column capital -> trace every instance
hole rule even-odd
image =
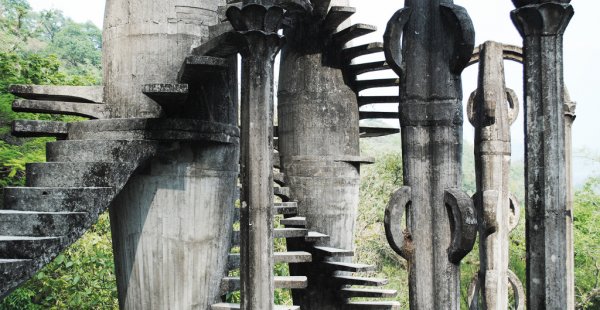
[[[511,12],[511,17],[522,37],[535,36],[562,36],[568,25],[574,13],[573,7],[568,3],[571,1],[556,1],[552,2],[542,1],[523,1],[513,0],[518,9]]]

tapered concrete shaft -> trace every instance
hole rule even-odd
[[[111,206],[111,223],[120,309],[206,309],[219,300],[219,284],[226,271],[227,257],[233,217],[233,207],[238,170],[239,146],[235,144],[175,142],[164,144],[165,152],[132,178]],[[142,85],[149,83],[177,83],[177,74],[190,50],[208,37],[208,27],[218,22],[217,5],[225,5],[225,0],[183,1],[107,0],[103,51],[104,63],[105,99],[115,118],[156,117],[162,114],[160,106],[142,93]],[[237,85],[236,68],[232,67],[233,74],[227,72],[216,75],[208,94],[189,86],[195,94],[192,100],[198,110],[213,112],[190,114],[186,117],[237,126],[237,106],[235,101]],[[108,133],[105,139],[112,139]]]
[[[483,298],[483,309],[508,309],[508,292],[509,234],[518,218],[513,210],[519,206],[515,203],[511,204],[509,190],[509,180],[511,153],[511,143],[510,126],[517,116],[519,107],[516,95],[505,87],[504,72],[504,49],[502,44],[489,41],[481,45],[479,51],[479,70],[478,87],[471,97],[469,103],[469,119],[475,128],[475,156],[477,192],[474,198],[474,202],[477,212],[479,231],[479,255],[480,259],[479,284]]]
[[[273,242],[273,118],[274,108],[274,61],[283,41],[277,33],[278,28],[283,15],[283,9],[276,7],[265,8],[266,6],[251,3],[255,1],[244,1],[244,7],[240,9],[233,7],[228,10],[227,15],[244,40],[245,48],[242,53],[242,78],[241,109],[242,145],[242,175],[241,244],[241,309],[253,310],[274,309]]]
[[[567,263],[569,254],[567,242],[568,228],[567,221],[569,217],[567,201],[568,177],[566,168],[564,99],[563,62],[563,34],[574,12],[568,1],[516,1],[517,9],[511,13],[513,20],[524,40],[525,82],[526,184],[526,209],[527,287],[527,309],[568,309],[568,289]]]
[[[387,211],[386,228],[390,242],[395,249],[409,261],[410,309],[460,309],[460,261],[473,247],[475,223],[471,200],[454,197],[465,213],[457,214],[450,212],[445,193],[448,189],[461,187],[462,124],[462,95],[460,75],[472,53],[474,42],[474,31],[470,20],[464,8],[453,5],[451,1],[431,1],[407,0],[404,7],[391,18],[384,40],[387,61],[400,77],[400,123],[401,127],[404,182],[406,187],[395,195],[393,201],[402,201],[402,205],[391,204]],[[406,234],[398,233],[402,214],[407,207],[407,229]],[[471,227],[464,231],[451,220],[462,217],[456,215],[463,215],[463,223]],[[468,242],[454,243],[456,236],[468,236]]]
[[[309,229],[330,235],[330,240],[322,244],[341,249],[352,250],[354,245],[354,229],[358,210],[360,177],[358,164],[354,162],[360,154],[359,147],[359,118],[356,94],[345,84],[342,71],[327,62],[325,43],[322,38],[330,37],[332,33],[326,33],[318,26],[323,20],[331,5],[348,6],[348,0],[336,1],[313,1],[313,13],[297,17],[295,26],[285,32],[288,43],[282,51],[278,96],[279,150],[291,197],[298,202],[298,214],[306,218]],[[294,303],[307,310],[343,309],[345,302],[337,293],[338,287],[329,282],[331,271],[317,263],[290,265],[290,272],[294,275],[307,275],[309,280],[307,289],[293,291]],[[288,250],[304,250],[305,243],[288,240]],[[342,259],[351,262],[351,257]]]

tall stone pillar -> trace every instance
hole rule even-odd
[[[232,128],[237,132],[236,69],[221,73],[211,80],[211,86],[203,88],[193,83],[189,85],[190,98],[182,105],[192,113],[179,113],[179,120],[165,113],[160,106],[142,93],[143,85],[155,83],[176,84],[179,70],[192,48],[208,38],[208,26],[218,23],[217,6],[226,4],[224,0],[172,0],[156,1],[134,0],[107,0],[104,35],[105,100],[116,120],[108,120],[102,128],[120,124],[102,136],[110,139],[113,134],[123,139],[129,138],[162,140],[160,155],[132,178],[111,206],[111,221],[120,307],[126,309],[206,309],[219,300],[219,284],[226,271],[238,169],[239,149],[237,142],[222,143],[212,139],[204,139],[211,134],[197,132],[210,127],[214,134],[221,128]]]
[[[567,241],[568,230],[567,219],[571,216],[568,211],[567,194],[568,190],[567,157],[565,150],[564,82],[563,77],[563,34],[574,12],[569,0],[553,1],[514,0],[517,9],[512,12],[512,19],[523,38],[524,53],[525,123],[526,143],[525,147],[526,175],[526,230],[527,266],[527,309],[568,309],[569,283],[567,273],[567,262],[570,261]]]
[[[326,41],[336,29],[329,29],[329,33],[320,27],[331,5],[348,6],[348,0],[335,1],[312,1],[313,13],[295,17],[295,25],[286,30],[287,43],[282,52],[278,94],[279,152],[287,186],[290,190],[290,195],[298,204],[298,216],[306,217],[307,229],[329,235],[331,239],[316,244],[352,251],[354,244],[354,230],[358,210],[360,177],[359,162],[359,116],[356,95],[345,83],[342,71],[327,55]],[[340,309],[345,302],[334,292],[339,289],[329,282],[330,273],[320,267],[316,258],[313,265],[306,264],[290,265],[291,275],[307,275],[309,280],[308,289],[293,291],[294,303],[305,309]],[[290,251],[305,250],[305,242],[288,239],[287,246]]]
[[[405,7],[397,12],[389,22],[384,39],[384,46],[387,62],[398,75],[400,82],[400,103],[399,108],[402,143],[404,186],[393,195],[386,211],[385,223],[388,240],[393,249],[409,262],[410,309],[460,309],[460,261],[473,248],[477,227],[471,198],[461,191],[462,183],[462,85],[460,75],[471,57],[474,45],[474,28],[465,9],[448,0],[406,0]],[[402,221],[406,221],[406,230],[402,230]]]

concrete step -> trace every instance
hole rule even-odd
[[[355,76],[366,73],[386,70],[390,69],[386,61],[382,60],[383,61],[378,61],[365,63],[353,64],[348,65],[346,68],[353,76]]]
[[[289,218],[281,219],[280,222],[281,225],[290,226],[296,226],[305,227],[306,225],[306,218],[304,217],[291,217]]]
[[[400,129],[398,128],[382,127],[362,127],[361,125],[360,130],[360,138],[368,138],[379,137],[396,134],[400,133]]]
[[[397,296],[397,290],[373,289],[351,288],[342,288],[339,292],[340,296],[344,298],[392,298]]]
[[[70,162],[54,162],[50,163],[37,163],[27,164],[26,171],[26,185],[29,187],[113,187],[117,188],[124,184],[128,179],[133,168],[133,164],[101,162]]]
[[[357,277],[349,276],[335,275],[331,278],[340,284],[347,285],[370,286],[382,286],[387,284],[389,280],[385,279],[373,278]]]
[[[339,249],[330,247],[318,246],[313,247],[313,248],[318,255],[331,257],[350,257],[354,256],[354,252],[350,250]]]
[[[111,187],[89,187],[67,188],[45,187],[8,187],[4,189],[4,208],[9,210],[22,211],[49,212],[93,212],[107,205],[111,202],[114,195],[114,189]]]
[[[324,262],[322,263],[328,267],[328,268],[339,271],[356,272],[371,272],[376,270],[376,267],[372,265],[360,264],[356,263],[334,262]]]
[[[288,289],[303,289],[307,287],[308,283],[307,278],[303,276],[274,276],[274,284],[275,288]],[[222,279],[220,289],[221,287],[221,294],[223,295],[229,292],[240,290],[240,277],[226,277]]]
[[[37,113],[50,114],[71,115],[90,118],[93,119],[105,119],[110,118],[110,111],[107,105],[96,103],[71,102],[61,101],[31,100],[25,99],[18,99],[13,102],[12,110],[16,112]]]
[[[392,301],[371,301],[367,302],[349,302],[345,305],[344,309],[351,310],[400,310],[400,303]]]
[[[274,252],[274,263],[307,263],[312,261],[312,257],[311,253],[298,251],[296,252]],[[228,261],[228,269],[231,270],[236,269],[240,267],[240,254],[229,254]]]
[[[208,78],[214,78],[214,74],[223,72],[229,69],[229,64],[226,58],[205,56],[188,56],[185,60],[181,69],[180,70],[178,78],[181,83],[199,83]]]
[[[50,142],[46,144],[46,157],[48,162],[137,162],[155,155],[158,151],[159,145],[158,141],[140,140],[65,140],[63,141]]]
[[[13,236],[0,236],[0,258],[5,259],[34,259],[41,255],[41,253],[48,253],[57,252],[61,249],[62,237],[35,237]]]
[[[319,233],[320,232],[309,231],[306,237],[305,236],[305,241],[308,242],[312,243],[324,241],[323,242],[330,240],[330,236],[325,234]]]
[[[230,310],[241,309],[241,308],[240,304],[224,303],[217,303],[219,304],[215,304],[211,305],[211,310]],[[290,306],[278,305],[274,305],[274,309],[277,310],[300,310],[300,306]]]
[[[282,173],[278,172],[274,172],[273,177],[274,175],[274,182],[280,186],[285,186],[285,179],[284,181],[285,175]]]
[[[324,32],[328,33],[332,33],[345,21],[349,19],[352,15],[356,13],[356,8],[352,7],[336,6],[331,7],[320,28]]]
[[[281,163],[280,156],[279,152],[274,152],[273,155],[273,164],[274,168],[280,169],[281,167]]]
[[[355,24],[338,32],[332,35],[332,43],[336,46],[342,47],[349,42],[354,39],[377,31],[377,27],[373,25],[363,24]]]
[[[11,135],[18,137],[30,138],[35,137],[53,137],[59,139],[66,139],[68,135],[68,126],[67,122],[51,121],[23,120],[16,120],[12,122]]]
[[[376,43],[371,43],[352,47],[344,48],[341,52],[343,62],[348,64],[354,59],[361,56],[373,54],[383,52],[383,42],[374,42]]]
[[[371,119],[389,119],[398,120],[400,116],[398,112],[377,112],[365,111],[361,111],[360,113],[359,111],[359,116],[360,120]]]
[[[100,103],[104,102],[103,97],[104,87],[100,86],[62,86],[40,85],[11,85],[8,90],[9,92],[18,97],[34,100],[49,100],[73,102],[77,102]]]
[[[244,48],[244,40],[241,35],[236,32],[226,32],[211,38],[207,41],[192,50],[192,55],[197,56],[229,57],[238,53]]]
[[[0,283],[3,285],[0,288],[0,296],[3,296],[6,292],[3,291],[15,286],[24,279],[29,278],[34,268],[36,268],[31,265],[35,262],[30,259],[0,259]]]
[[[280,198],[284,201],[289,201],[290,199],[290,189],[287,187],[275,187],[274,190],[274,195]]]
[[[385,79],[377,79],[363,80],[359,80],[354,83],[354,90],[357,92],[362,91],[368,89],[375,88],[394,87],[398,87],[399,85],[399,79],[395,78],[387,78]]]
[[[273,140],[274,149],[279,150],[279,139],[278,137],[274,137]]]
[[[275,203],[274,206],[275,210],[274,210],[276,214],[293,215],[297,214],[298,212],[298,207],[296,202],[283,202],[281,203]]]
[[[26,211],[0,210],[0,235],[11,236],[49,237],[66,235],[78,228],[88,220],[89,214],[84,212],[34,212]]]
[[[358,99],[358,103],[359,107],[361,107],[365,105],[374,104],[389,103],[398,105],[399,103],[399,96],[359,96]]]
[[[273,238],[301,238],[307,236],[309,230],[300,228],[275,228],[273,234]],[[240,244],[240,231],[233,231],[232,238],[232,244],[236,246]]]
[[[160,105],[166,111],[171,111],[175,110],[185,104],[188,98],[189,92],[189,88],[188,84],[147,84],[142,86],[142,92],[151,99]]]

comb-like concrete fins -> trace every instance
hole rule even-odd
[[[64,122],[54,121],[47,121],[25,120],[16,120],[12,122],[11,134],[14,136],[26,138],[39,137],[54,137],[58,139],[65,139],[68,134],[68,124]]]

